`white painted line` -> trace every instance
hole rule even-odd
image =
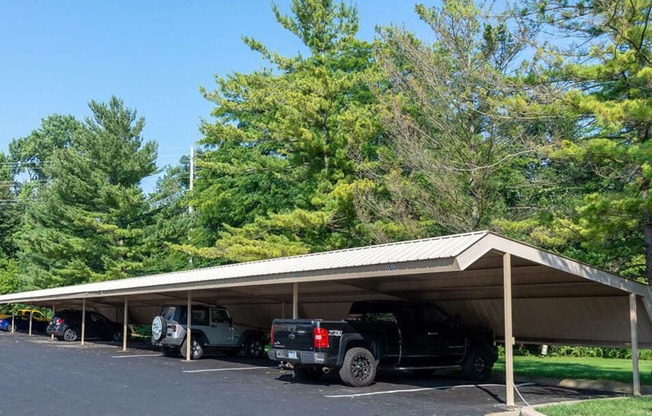
[[[129,358],[148,357],[161,357],[164,355],[162,354],[141,354],[139,355],[122,355],[112,356],[112,358],[120,359],[123,358]]]
[[[190,370],[183,370],[184,373],[194,373],[209,372],[230,371],[241,371],[245,370],[264,369],[268,369],[271,367],[241,367],[237,368],[226,368],[212,369]]]
[[[402,393],[417,392],[435,390],[441,390],[461,388],[491,387],[505,387],[505,384],[470,384],[468,385],[458,385],[442,386],[426,388],[407,389],[383,391],[376,392],[352,394],[340,395],[326,395],[323,397],[332,398],[351,398],[376,395],[391,394]],[[516,386],[520,387],[532,385],[536,383],[523,383]]]

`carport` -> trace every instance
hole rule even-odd
[[[633,351],[633,392],[639,395],[638,346],[652,347],[652,293],[647,286],[489,232],[472,233],[290,257],[112,281],[41,290],[0,296],[0,303],[20,303],[50,307],[91,307],[119,320],[131,316],[133,321],[148,323],[161,305],[172,303],[201,303],[227,305],[237,320],[267,328],[275,317],[342,319],[352,301],[367,299],[402,299],[435,301],[452,314],[459,313],[463,323],[489,326],[505,343],[506,365],[506,404],[514,406],[513,344],[520,343],[631,347]]]

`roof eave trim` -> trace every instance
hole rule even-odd
[[[456,257],[456,261],[461,270],[465,270],[489,252],[493,250],[504,253],[508,253],[514,256],[528,260],[561,271],[565,272],[624,291],[645,297],[650,295],[646,285],[615,275],[605,271],[534,247],[529,245],[506,238],[493,233],[489,233]]]

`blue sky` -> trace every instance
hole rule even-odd
[[[256,38],[272,49],[286,55],[294,55],[301,47],[299,40],[279,26],[274,18],[269,0],[102,1],[33,0],[4,2],[0,6],[0,151],[6,152],[11,139],[25,136],[40,126],[40,120],[52,114],[71,114],[81,120],[89,114],[87,104],[89,100],[106,101],[114,94],[146,119],[144,137],[159,142],[159,167],[176,163],[182,155],[189,154],[190,144],[202,138],[197,128],[201,119],[210,119],[211,104],[198,93],[200,85],[213,90],[215,75],[224,76],[235,71],[248,73],[265,65],[260,56],[248,49],[241,39],[242,34]],[[407,28],[421,32],[428,29],[415,17],[413,0],[357,0],[361,38],[372,40],[376,25],[405,24]],[[281,10],[289,12],[290,0],[276,0]],[[147,179],[142,185],[147,192],[153,191],[154,179]]]

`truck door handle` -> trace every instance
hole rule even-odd
[[[431,336],[438,335],[440,334],[437,332],[428,332],[427,335]]]

